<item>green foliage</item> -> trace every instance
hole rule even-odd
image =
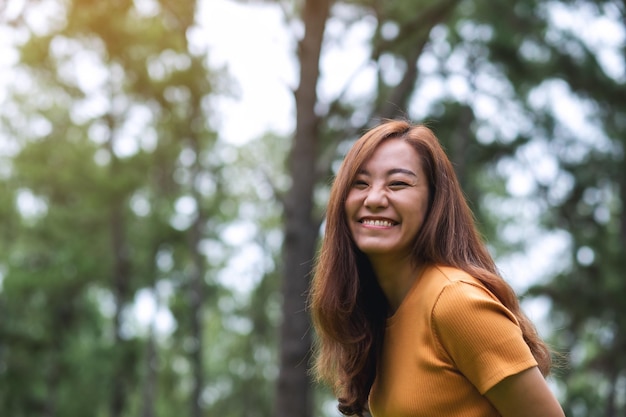
[[[75,2],[55,5],[66,15],[56,23],[31,34],[21,48],[21,61],[16,71],[38,91],[37,97],[13,85],[13,101],[25,117],[14,118],[4,112],[4,132],[18,145],[7,176],[3,178],[2,214],[8,225],[2,235],[0,308],[2,312],[0,361],[1,413],[18,416],[42,415],[177,415],[182,408],[193,409],[189,390],[179,388],[198,381],[176,371],[176,359],[197,360],[188,349],[167,345],[153,323],[138,323],[133,310],[147,307],[137,302],[138,295],[149,293],[161,308],[171,312],[173,329],[160,330],[167,332],[186,330],[185,340],[199,338],[185,323],[194,315],[189,296],[206,293],[210,303],[211,271],[197,236],[215,239],[217,233],[207,221],[223,198],[217,167],[207,157],[216,146],[216,136],[201,116],[202,102],[211,91],[211,77],[203,66],[203,57],[189,52],[185,33],[195,12],[193,3],[162,10],[153,16],[141,16],[131,2]],[[94,85],[76,67],[88,61],[97,66]],[[215,185],[209,194],[199,188],[201,178]],[[27,3],[23,13],[40,12],[36,3]],[[167,307],[178,298],[184,302],[181,309]],[[156,401],[170,385],[173,394]],[[232,213],[215,216],[227,222]],[[177,208],[182,197],[188,208]]]

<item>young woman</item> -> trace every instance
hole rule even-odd
[[[317,338],[314,372],[319,379],[331,385],[339,400],[339,409],[343,414],[361,416],[367,410],[375,417],[488,417],[492,416],[563,417],[563,411],[544,380],[550,369],[550,352],[520,308],[516,295],[501,277],[477,230],[452,166],[434,135],[427,127],[397,120],[385,122],[370,130],[355,143],[344,160],[333,185],[327,210],[326,230],[312,283],[309,302]]]

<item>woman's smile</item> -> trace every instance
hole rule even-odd
[[[377,228],[389,228],[396,225],[397,223],[391,220],[383,219],[379,219],[365,218],[360,221],[364,226],[365,226]]]

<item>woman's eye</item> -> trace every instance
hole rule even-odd
[[[354,187],[359,188],[364,188],[368,186],[367,182],[366,182],[362,180],[355,180],[353,184]]]
[[[395,182],[391,182],[390,185],[392,187],[405,187],[409,185],[409,184],[403,181],[393,181]]]

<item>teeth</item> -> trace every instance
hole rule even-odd
[[[393,226],[393,223],[389,221],[385,220],[363,220],[363,224],[376,226],[385,227],[389,227]]]

